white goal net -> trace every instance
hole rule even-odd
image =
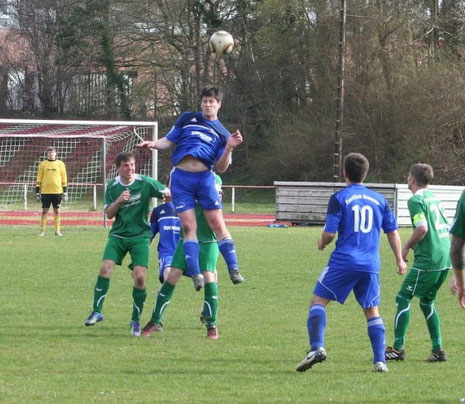
[[[96,208],[96,200],[103,204],[103,193],[106,182],[115,177],[116,171],[114,160],[118,152],[135,152],[135,146],[143,140],[157,140],[157,124],[149,122],[62,121],[18,120],[0,119],[0,210],[27,210],[28,205],[34,198],[37,173],[40,162],[47,158],[47,146],[54,146],[57,152],[57,159],[63,160],[67,168],[69,201],[62,204],[62,208],[76,210],[91,210]],[[136,172],[157,178],[157,152],[144,150],[136,152]]]

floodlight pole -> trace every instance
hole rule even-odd
[[[338,74],[338,80],[337,99],[336,110],[337,116],[335,128],[335,142],[334,153],[333,176],[334,181],[343,181],[342,163],[344,118],[344,83],[345,61],[345,36],[346,14],[346,0],[341,0],[340,13],[339,49]]]

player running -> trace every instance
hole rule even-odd
[[[408,207],[413,227],[413,233],[402,249],[402,255],[405,261],[410,249],[414,249],[414,261],[396,297],[397,312],[395,317],[394,330],[395,337],[393,346],[386,348],[386,360],[404,360],[406,336],[410,321],[410,302],[416,295],[420,300],[420,307],[425,317],[432,344],[432,353],[426,360],[432,362],[446,361],[446,355],[442,347],[442,339],[439,314],[436,309],[435,303],[437,292],[447,277],[450,266],[449,249],[450,251],[449,224],[440,201],[428,188],[434,176],[432,166],[419,163],[410,167],[408,178],[408,188],[414,194],[408,201]]]
[[[122,152],[116,156],[115,163],[119,175],[108,183],[105,195],[105,212],[109,220],[115,217],[103,255],[103,259],[95,287],[92,312],[84,323],[87,326],[92,326],[104,319],[102,312],[103,304],[109,288],[110,278],[116,264],[121,266],[124,256],[129,253],[132,261],[129,267],[132,271],[132,276],[134,281],[133,294],[133,309],[130,324],[132,336],[140,336],[140,328],[139,321],[147,295],[145,283],[146,271],[149,261],[149,251],[151,232],[147,219],[150,201],[152,197],[169,199],[170,195],[169,189],[157,181],[149,177],[135,173],[135,158],[133,153]]]
[[[195,208],[197,201],[202,208],[206,218],[218,241],[219,249],[226,262],[231,281],[235,284],[245,282],[239,271],[235,244],[226,227],[221,208],[222,204],[215,186],[215,175],[212,170],[222,173],[226,171],[230,164],[233,149],[242,143],[242,137],[238,129],[232,135],[221,123],[218,118],[218,112],[222,104],[222,94],[216,86],[203,88],[201,95],[201,112],[185,112],[179,117],[170,131],[165,137],[154,142],[148,141],[141,142],[138,146],[144,148],[168,149],[176,145],[172,157],[174,167],[171,173],[170,185],[174,204],[181,221],[184,234],[183,246],[187,265],[198,291],[203,285],[204,281],[199,269],[199,243],[196,235],[197,227]]]
[[[374,372],[388,372],[385,360],[385,328],[378,309],[380,298],[379,272],[380,268],[379,246],[381,229],[386,233],[391,247],[394,253],[399,273],[404,273],[407,269],[401,253],[401,243],[395,218],[384,196],[368,189],[362,184],[368,171],[369,161],[360,153],[349,153],[344,160],[344,175],[347,187],[331,196],[328,205],[326,223],[322,234],[318,240],[318,249],[322,250],[334,239],[337,231],[338,237],[335,250],[331,254],[328,265],[321,274],[315,286],[308,317],[307,324],[310,343],[310,350],[297,367],[297,371],[302,372],[311,368],[314,364],[324,361],[327,355],[324,345],[324,339],[326,323],[326,307],[332,300],[343,304],[351,290],[362,308],[367,320],[367,326],[374,356]]]

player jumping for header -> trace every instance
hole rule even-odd
[[[189,272],[193,279],[196,290],[200,290],[204,285],[204,280],[199,267],[199,245],[196,234],[197,228],[195,210],[196,200],[201,206],[210,227],[216,235],[220,251],[226,262],[231,279],[234,284],[243,283],[244,279],[239,272],[235,244],[226,227],[221,208],[222,204],[218,192],[215,187],[215,175],[212,170],[222,173],[226,171],[230,163],[233,149],[242,143],[243,139],[238,129],[232,134],[222,125],[218,118],[218,112],[222,104],[222,94],[218,88],[214,86],[204,87],[201,93],[201,112],[185,112],[179,117],[170,131],[165,137],[153,142],[147,141],[140,143],[137,147],[145,148],[168,149],[176,145],[172,157],[174,168],[171,173],[170,186],[174,205],[182,223],[184,238],[183,248]]]

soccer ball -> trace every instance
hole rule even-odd
[[[231,53],[234,45],[234,40],[231,34],[226,31],[218,31],[213,33],[209,41],[209,47],[212,52],[215,52],[217,56],[221,56],[224,53]]]

